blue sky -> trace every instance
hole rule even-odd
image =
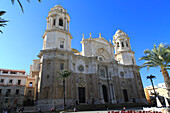
[[[0,34],[0,68],[19,69],[24,69],[29,73],[29,67],[32,63],[32,60],[37,58],[37,56],[42,48],[43,42],[42,36],[46,28],[46,18],[51,8],[58,4],[59,4],[66,8],[71,18],[70,25],[70,31],[73,37],[72,42],[72,48],[76,48],[77,50],[81,51],[81,46],[80,42],[82,38],[82,34],[85,33],[85,38],[89,38],[89,33],[92,32],[92,37],[97,38],[100,32],[104,38],[108,40],[113,38],[114,33],[119,29],[123,30],[125,32],[129,35],[132,48],[133,51],[135,51],[135,55],[138,65],[140,65],[144,62],[137,60],[142,56],[145,49],[152,49],[154,44],[159,45],[157,44],[163,43],[170,44],[170,0],[44,0],[40,3],[38,3],[38,0],[31,0],[31,3],[29,3],[25,0],[20,0],[22,3],[24,8],[24,12],[23,14],[17,2],[13,5],[11,4],[11,0],[0,0],[0,9],[8,12],[2,17],[10,21],[6,27],[2,29],[5,34]],[[141,74],[144,87],[151,84],[149,80],[146,80],[146,76],[153,74],[158,78],[154,80],[155,84],[163,82],[163,77],[158,68],[151,68],[148,73],[147,68],[141,69]]]

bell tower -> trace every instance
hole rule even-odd
[[[48,49],[56,48],[68,50],[71,50],[71,41],[72,37],[69,31],[69,26],[70,18],[69,14],[68,14],[66,9],[64,9],[61,5],[57,5],[50,9],[47,19],[46,17],[47,21],[47,27],[43,36],[42,35],[43,39],[43,50]]]
[[[135,51],[134,53],[131,49],[130,41],[129,41],[130,39],[126,33],[121,30],[117,30],[114,36],[113,37],[113,42],[115,46],[115,58],[120,64],[129,65],[136,65],[135,57],[134,55]]]

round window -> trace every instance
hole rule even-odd
[[[122,70],[120,73],[121,78],[122,77],[124,77],[124,74]]]
[[[100,56],[99,61],[103,61],[103,60]]]
[[[84,71],[84,66],[82,65],[81,64],[78,68],[79,71],[82,72]]]
[[[99,61],[103,61],[103,59],[100,55],[98,58]]]

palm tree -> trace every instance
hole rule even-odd
[[[21,8],[22,12],[24,12],[23,7],[20,1],[21,0],[17,0],[17,1]],[[11,0],[12,4],[14,4],[15,0]],[[26,0],[29,2],[30,2],[30,0]],[[37,0],[40,2],[41,2],[41,0]]]
[[[4,27],[8,24],[5,23],[8,22],[8,21],[1,18],[1,16],[5,14],[7,12],[3,11],[0,11],[0,27]],[[2,33],[3,33],[1,29],[0,31]]]
[[[165,45],[161,44],[160,45],[159,44],[157,48],[155,44],[154,47],[152,50],[148,50],[148,49],[144,51],[144,54],[147,55],[142,57],[138,60],[145,60],[145,61],[140,67],[140,68],[147,67],[148,71],[150,67],[159,67],[161,71],[164,78],[165,84],[167,88],[169,97],[170,95],[170,78],[167,70],[169,70],[170,68],[170,47],[169,45]]]
[[[8,21],[1,18],[1,16],[5,13],[7,12],[3,11],[0,11],[0,27],[4,27],[8,24],[5,23],[8,22]],[[24,13],[23,7],[20,1],[21,0],[17,0],[17,1],[19,4],[23,13]],[[14,4],[15,0],[11,0],[12,4]],[[26,0],[29,2],[30,2],[30,0]],[[37,0],[40,2],[41,2],[41,0]],[[0,31],[2,33],[3,33],[1,29]]]
[[[154,87],[153,80],[151,79],[157,78],[153,75],[149,75],[151,76],[147,76],[147,79],[150,79],[154,92],[155,98],[156,100],[156,95],[157,97],[156,92]]]
[[[63,97],[64,100],[64,112],[65,110],[65,105],[66,107],[65,100],[65,79],[71,75],[71,72],[66,70],[62,71],[58,74],[60,75],[58,79],[61,78],[63,81],[63,90],[64,96],[63,94],[64,98]]]

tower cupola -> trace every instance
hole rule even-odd
[[[113,41],[115,48],[115,58],[119,63],[127,65],[136,64],[134,54],[135,53],[131,50],[130,39],[126,33],[121,30],[117,30],[114,36],[113,37]]]
[[[58,28],[64,30],[68,30],[69,32],[69,26],[70,18],[69,14],[68,14],[66,9],[64,9],[61,5],[57,5],[52,8],[51,9],[49,13],[47,19],[46,17],[47,21],[47,29],[52,29],[57,27]]]
[[[43,36],[43,49],[51,49],[55,48],[67,50],[71,50],[71,41],[72,37],[69,31],[69,26],[70,18],[69,14],[68,14],[66,9],[64,9],[61,5],[57,5],[52,8],[51,9],[48,14],[47,21],[47,28]]]

